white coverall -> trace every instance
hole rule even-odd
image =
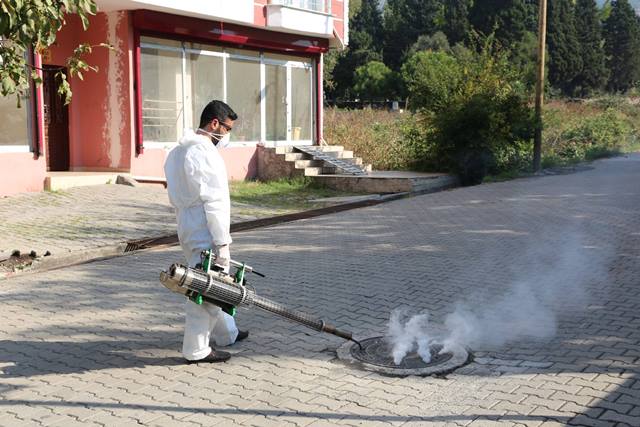
[[[193,267],[200,262],[200,254],[202,250],[230,244],[232,240],[230,234],[230,200],[226,168],[223,159],[209,137],[196,134],[192,131],[187,131],[177,147],[170,152],[164,166],[169,198],[176,211],[178,237],[189,266]],[[218,306],[205,302],[200,306],[187,299],[185,307],[185,327],[182,352],[184,357],[189,360],[198,360],[207,356],[211,351],[209,343],[212,338],[217,346],[225,346],[234,343],[238,333],[234,318],[223,312]]]

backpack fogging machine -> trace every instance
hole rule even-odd
[[[197,304],[201,304],[206,301],[214,304],[230,315],[235,315],[237,306],[254,306],[292,321],[306,326],[314,330],[331,334],[347,340],[353,341],[361,347],[360,343],[353,338],[351,332],[340,330],[321,319],[316,318],[306,313],[288,308],[281,304],[256,294],[255,290],[248,285],[245,275],[251,273],[264,277],[250,266],[233,260],[230,261],[230,266],[235,268],[235,274],[227,274],[222,266],[215,264],[216,257],[212,250],[206,250],[201,253],[202,262],[193,268],[178,264],[173,264],[168,270],[160,272],[160,282],[171,291],[184,295]]]

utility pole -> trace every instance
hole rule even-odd
[[[535,128],[533,158],[533,166],[534,172],[539,172],[541,165],[542,127],[543,129],[542,116],[542,111],[544,88],[544,82],[545,78],[544,74],[545,64],[546,27],[547,9],[547,0],[539,0],[539,18],[538,41],[537,76],[536,86],[535,107]]]

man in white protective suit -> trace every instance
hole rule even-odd
[[[188,130],[168,156],[164,167],[169,198],[176,211],[178,237],[189,266],[194,268],[200,261],[201,250],[213,248],[218,258],[216,263],[229,268],[231,238],[230,233],[230,199],[226,168],[219,151],[228,145],[230,133],[237,115],[226,103],[214,99],[202,111],[199,128],[195,132]],[[247,337],[249,332],[238,331],[233,317],[224,312],[216,305],[206,302],[199,305],[187,299],[185,307],[185,325],[182,352],[187,363],[204,362],[223,362],[231,358],[228,352],[216,350],[209,344],[212,339],[217,346],[228,346]]]

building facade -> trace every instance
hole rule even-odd
[[[322,137],[322,56],[330,49],[344,47],[348,37],[348,0],[98,0],[99,13],[91,18],[89,28],[85,32],[78,17],[71,14],[52,48],[32,60],[42,71],[43,82],[18,110],[14,97],[0,98],[0,111],[5,119],[0,124],[0,196],[29,191],[43,191],[49,175],[67,172],[109,172],[128,173],[135,177],[163,177],[164,158],[186,129],[197,127],[201,110],[208,101],[218,98],[225,101],[239,114],[229,147],[221,152],[227,163],[230,180],[255,177],[257,170],[257,146],[298,145],[317,144]],[[82,43],[94,44],[108,43],[113,49],[95,47],[84,59],[99,71],[83,73],[83,79],[69,78],[74,97],[66,107],[57,94],[55,76],[75,47]]]

